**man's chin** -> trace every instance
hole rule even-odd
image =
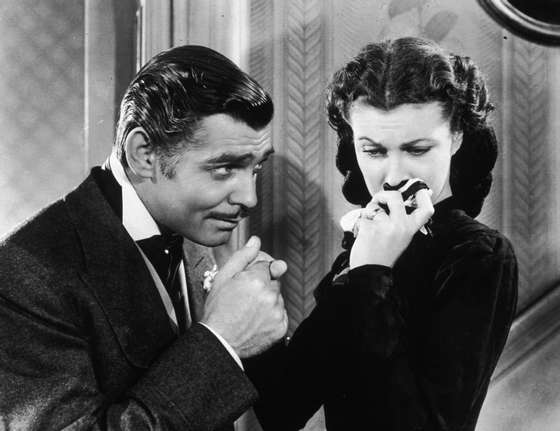
[[[193,237],[185,236],[190,240],[201,245],[208,247],[215,247],[226,244],[230,239],[232,234],[232,230],[217,230],[210,232],[201,232]]]

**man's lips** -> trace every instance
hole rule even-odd
[[[235,214],[211,214],[211,218],[233,224],[238,224],[243,218],[242,214],[237,213]]]

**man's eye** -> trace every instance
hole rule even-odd
[[[263,167],[262,163],[260,163],[256,165],[255,166],[253,169],[253,174],[256,175],[263,169]]]
[[[222,166],[218,167],[212,168],[212,175],[218,178],[225,178],[229,177],[232,173],[233,169],[233,167],[229,166]]]

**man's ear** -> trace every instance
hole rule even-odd
[[[142,178],[146,179],[153,178],[155,174],[156,164],[156,154],[148,140],[145,130],[141,127],[137,127],[129,132],[125,140],[125,151],[127,164],[132,173]]]
[[[453,156],[458,151],[462,144],[463,138],[463,133],[464,132],[461,131],[457,132],[453,132],[452,137],[452,138],[451,152]]]

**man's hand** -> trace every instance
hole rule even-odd
[[[241,358],[252,356],[265,350],[285,335],[288,325],[287,316],[277,279],[286,272],[287,266],[283,261],[274,260],[264,252],[260,252],[260,240],[256,237],[252,237],[243,248],[234,253],[215,277],[212,288],[206,300],[204,314],[201,321],[222,336]]]
[[[358,234],[352,248],[350,256],[350,268],[368,264],[378,264],[392,267],[398,258],[409,244],[413,236],[429,219],[435,212],[430,198],[431,192],[424,189],[416,193],[417,208],[411,213],[407,215],[401,194],[397,191],[383,191],[375,194],[373,198],[364,211],[366,215],[358,220],[359,225]],[[381,203],[387,205],[389,214],[377,207]],[[372,217],[366,216],[369,208]]]
[[[250,266],[258,262],[269,262],[269,268],[270,276],[272,280],[277,280],[286,272],[287,268],[287,264],[282,260],[276,260],[267,253],[260,250],[257,255],[255,259],[251,262]]]

